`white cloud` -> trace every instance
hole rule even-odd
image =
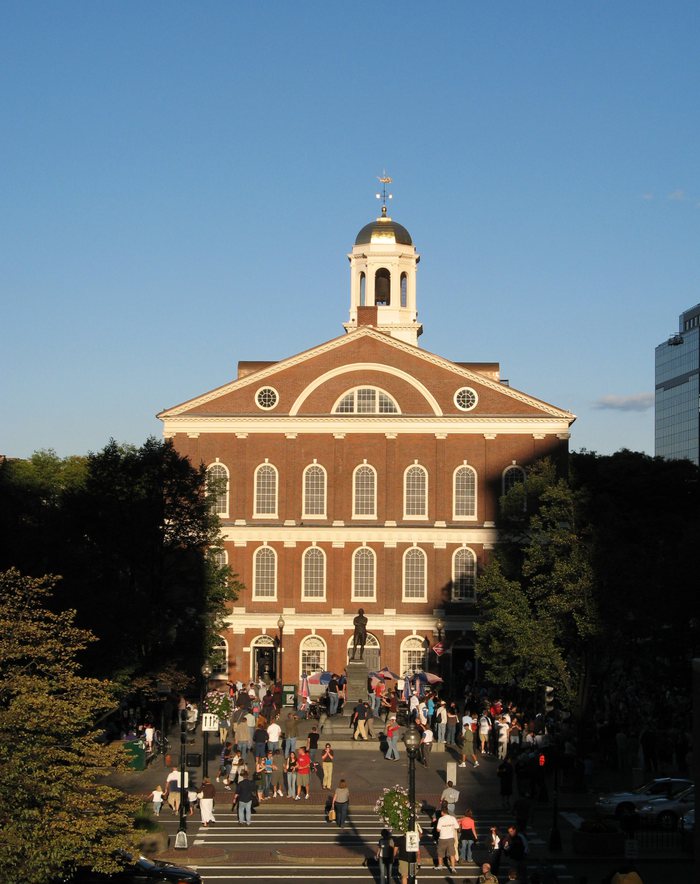
[[[676,189],[668,194],[667,199],[673,201],[684,201],[687,199],[685,191],[682,189]]]
[[[636,411],[641,412],[650,409],[654,403],[654,393],[641,393],[624,396],[612,394],[604,395],[594,402],[593,407],[597,409],[603,409],[625,411]]]

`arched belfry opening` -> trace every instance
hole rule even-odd
[[[391,273],[385,268],[379,268],[375,274],[375,306],[390,306],[391,300]]]
[[[343,325],[348,333],[363,325],[370,325],[385,333],[417,347],[422,328],[417,317],[416,286],[417,266],[420,260],[408,230],[387,215],[387,200],[392,198],[385,188],[379,198],[383,199],[381,216],[363,227],[357,235],[352,251],[348,256],[351,266],[351,300],[349,321]],[[385,176],[379,180],[384,184],[392,180]]]

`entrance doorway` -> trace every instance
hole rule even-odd
[[[275,682],[277,670],[277,651],[274,640],[270,636],[264,635],[255,639],[251,644],[251,678],[256,680],[260,678],[267,682],[269,680]]]

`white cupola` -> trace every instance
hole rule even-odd
[[[350,321],[343,325],[347,332],[352,332],[362,325],[371,325],[383,332],[416,346],[423,327],[417,320],[416,291],[416,272],[420,258],[405,227],[387,217],[386,198],[383,203],[381,217],[363,227],[357,235],[353,249],[349,255],[351,279]]]

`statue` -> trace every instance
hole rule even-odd
[[[367,618],[364,614],[364,610],[360,608],[357,616],[353,619],[354,629],[351,660],[355,661],[356,649],[359,644],[360,650],[360,660],[362,660],[367,637]]]

